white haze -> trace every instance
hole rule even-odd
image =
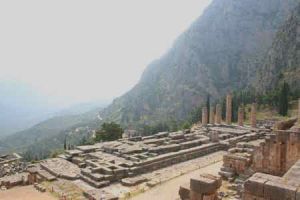
[[[69,104],[98,99],[111,99],[124,93],[137,83],[145,67],[154,59],[158,58],[171,47],[173,42],[202,12],[205,7],[209,4],[210,0],[117,0],[79,1],[75,0],[25,1],[8,0],[0,2],[0,82],[8,80],[19,81],[30,85],[36,90],[47,96],[56,97],[57,101]]]

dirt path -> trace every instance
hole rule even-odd
[[[28,186],[19,187],[15,187],[11,189],[3,191],[0,191],[0,199],[3,200],[58,200],[50,194],[46,192],[44,193],[39,192],[31,185]]]
[[[130,199],[135,200],[147,200],[151,199],[160,200],[172,200],[179,199],[178,192],[180,185],[190,182],[190,178],[199,176],[202,173],[206,173],[217,174],[222,165],[222,161],[218,162],[210,165],[199,169],[181,176],[173,179],[155,187],[148,191],[132,198]]]

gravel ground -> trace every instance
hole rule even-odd
[[[46,192],[44,193],[42,193],[38,191],[31,185],[27,186],[19,187],[15,187],[11,189],[3,191],[0,191],[0,199],[3,200],[58,200],[50,194]]]

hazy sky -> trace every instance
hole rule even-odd
[[[74,101],[88,101],[93,99],[110,98],[117,97],[131,88],[139,79],[142,72],[149,62],[159,57],[171,46],[173,42],[202,12],[203,8],[207,6],[210,0],[102,0],[95,1],[57,0],[43,1],[39,0],[33,1],[19,1],[9,0],[0,2],[0,80],[8,79],[22,81],[29,84],[48,95],[57,96]]]

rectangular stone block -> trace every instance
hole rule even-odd
[[[247,180],[244,184],[245,192],[246,192],[250,194],[255,194],[255,196],[262,197],[264,197],[264,185],[267,180],[265,179],[260,178],[253,176]]]
[[[205,177],[200,177],[198,178],[192,178],[190,181],[190,187],[192,191],[203,194],[210,194],[215,193],[218,187],[218,182],[215,180],[210,179]]]
[[[266,199],[279,200],[283,200],[287,199],[291,200],[295,200],[297,188],[293,186],[288,185],[287,183],[281,182],[271,181],[267,181],[264,186],[264,198]]]
[[[300,200],[300,188],[299,188],[296,193],[296,200]]]
[[[202,200],[202,194],[196,192],[191,190],[190,193],[190,200]]]
[[[180,186],[179,193],[179,197],[180,195],[181,200],[186,200],[190,199],[190,189],[189,184],[184,185]]]

